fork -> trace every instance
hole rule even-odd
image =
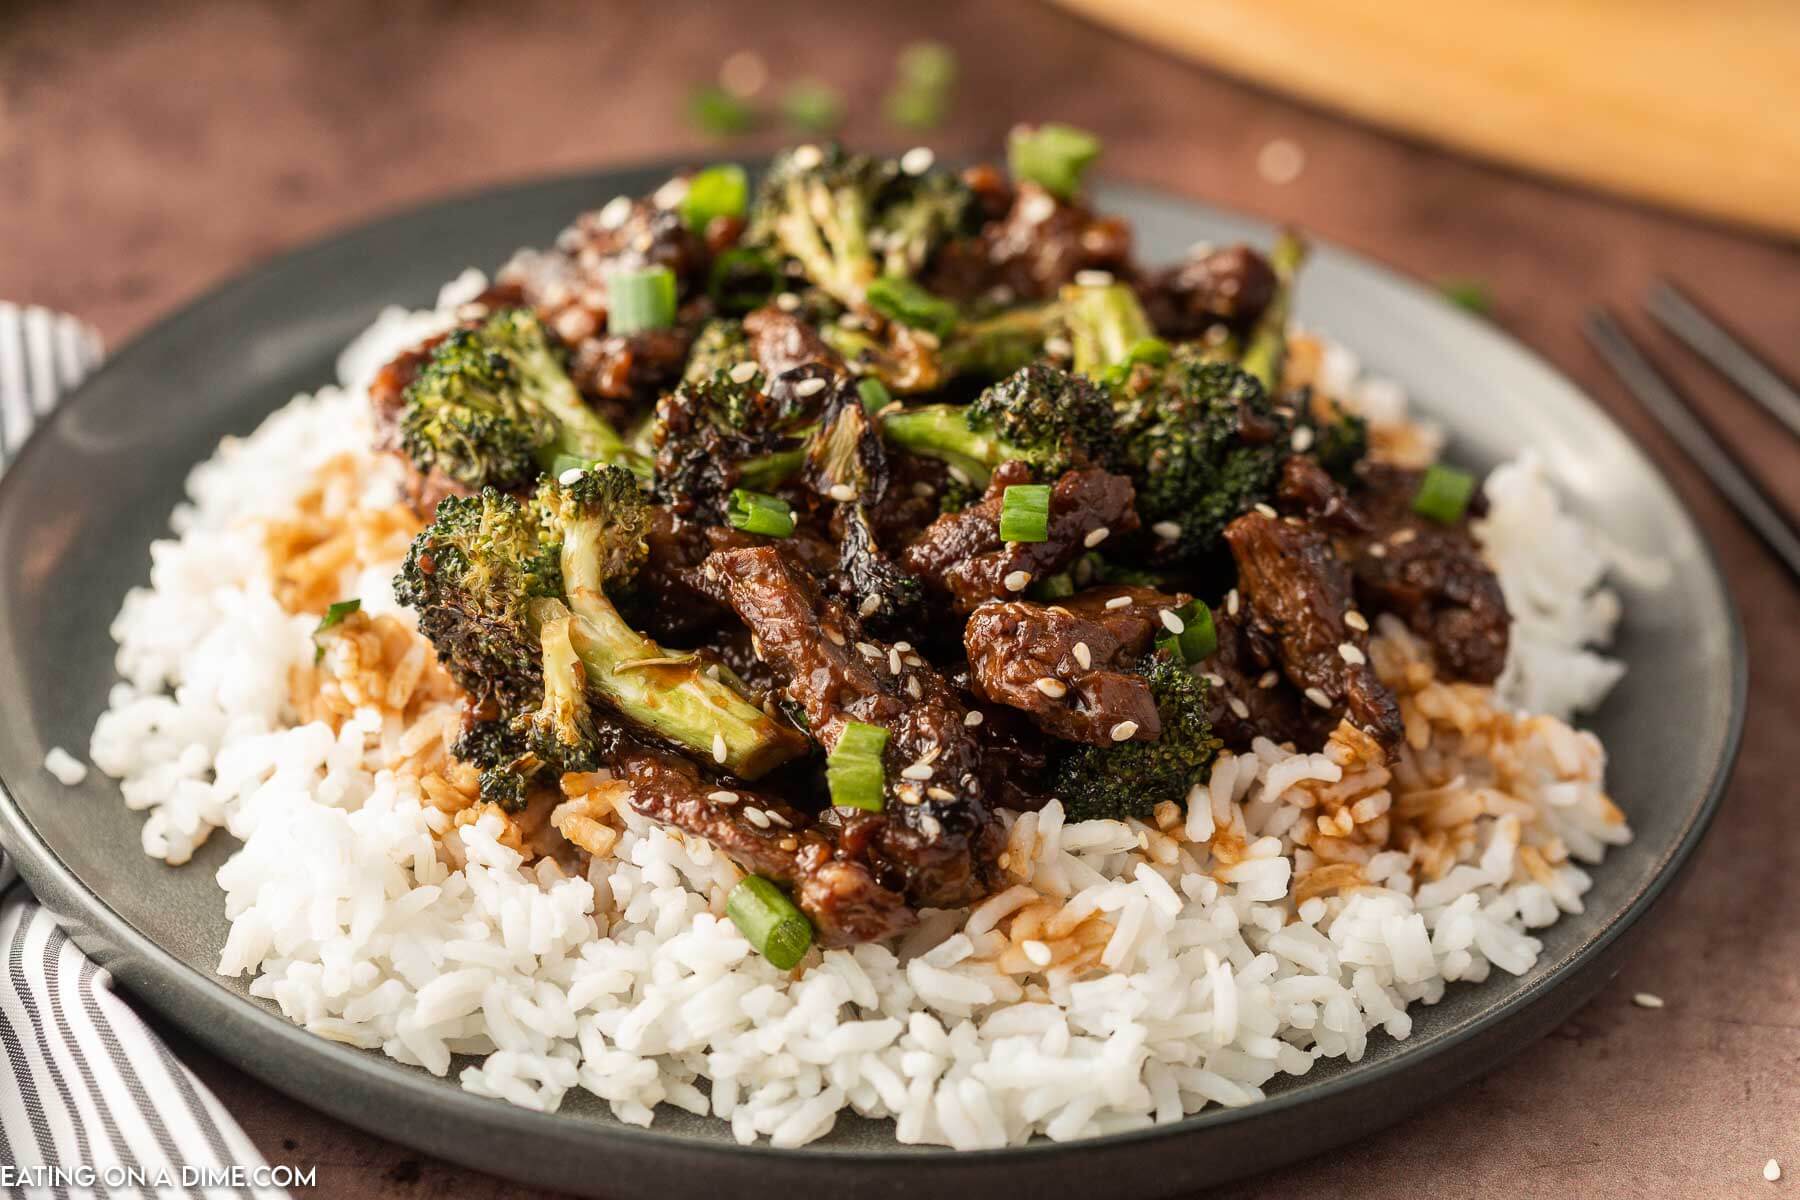
[[[1800,581],[1800,532],[1791,519],[1605,308],[1590,310],[1584,330],[1591,344],[1634,397],[1680,447],[1795,578]],[[1764,360],[1669,281],[1658,280],[1653,287],[1647,305],[1650,314],[1696,354],[1800,438],[1800,393]]]
[[[97,330],[73,317],[36,306],[20,306],[0,300],[0,471],[8,467],[37,423],[101,361],[104,346]]]

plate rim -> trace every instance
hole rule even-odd
[[[1323,1105],[1440,1059],[1549,999],[1643,920],[1681,875],[1716,817],[1738,762],[1747,711],[1748,659],[1741,612],[1714,545],[1646,444],[1552,362],[1508,331],[1458,308],[1417,278],[1333,239],[1314,239],[1315,246],[1392,287],[1426,297],[1449,318],[1474,328],[1562,385],[1627,440],[1690,529],[1724,609],[1730,677],[1729,713],[1723,742],[1698,807],[1618,917],[1573,947],[1539,979],[1517,986],[1455,1030],[1366,1066],[1354,1065],[1339,1077],[1285,1091],[1240,1108],[1211,1107],[1172,1123],[1061,1143],[1039,1137],[1023,1145],[960,1151],[944,1147],[781,1147],[707,1139],[619,1122],[597,1124],[481,1097],[392,1059],[314,1035],[267,1005],[236,994],[141,931],[71,870],[38,832],[3,777],[0,783],[0,838],[34,893],[60,918],[78,917],[161,986],[157,992],[128,985],[126,989],[237,1069],[366,1131],[371,1126],[318,1103],[312,1094],[218,1047],[227,1035],[214,1030],[248,1024],[250,1032],[317,1058],[328,1079],[382,1093],[363,1100],[411,1100],[518,1135],[576,1141],[622,1139],[642,1149],[781,1159],[812,1166],[904,1163],[913,1168],[1047,1158],[1133,1145],[1236,1125],[1307,1106]],[[19,502],[18,465],[45,451],[41,431],[69,416],[109,373],[128,368],[133,355],[154,344],[165,330],[311,259],[443,211],[559,184],[590,182],[603,191],[610,180],[674,169],[685,158],[656,158],[527,176],[471,187],[384,209],[320,237],[302,240],[217,281],[132,335],[41,421],[0,478],[0,507]],[[1122,175],[1102,178],[1097,190],[1111,197],[1180,206],[1190,212],[1267,229],[1274,222]],[[1504,1053],[1509,1058],[1536,1039],[1523,1039]],[[746,165],[766,163],[766,154],[744,158]],[[406,1140],[382,1127],[377,1136]]]

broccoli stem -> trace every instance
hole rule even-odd
[[[1072,285],[1063,289],[1062,297],[1067,314],[1073,351],[1073,370],[1093,378],[1109,367],[1126,361],[1133,347],[1155,336],[1155,332],[1130,286],[1121,282],[1100,286]]]
[[[966,473],[974,484],[985,486],[993,468],[1014,456],[1004,441],[969,427],[966,407],[934,403],[890,414],[882,420],[882,431],[886,438],[911,453],[937,458]]]
[[[1306,244],[1295,234],[1284,232],[1277,240],[1271,251],[1270,262],[1278,280],[1276,291],[1251,334],[1240,363],[1241,369],[1259,380],[1270,394],[1274,394],[1280,382],[1285,363],[1287,344],[1286,332],[1290,314],[1294,281],[1307,253]]]
[[[939,357],[945,377],[973,375],[996,379],[1009,375],[1041,357],[1044,342],[1062,312],[1062,307],[1055,302],[1003,311],[992,316],[959,324],[944,343]]]

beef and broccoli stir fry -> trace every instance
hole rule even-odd
[[[1002,811],[1062,800],[1071,819],[1145,817],[1162,801],[1182,803],[1222,747],[1244,750],[1259,736],[1313,750],[1344,720],[1391,749],[1403,739],[1399,706],[1367,661],[1373,618],[1393,613],[1431,646],[1445,675],[1486,684],[1500,673],[1509,636],[1505,601],[1466,528],[1474,481],[1445,467],[1417,473],[1370,460],[1361,420],[1284,379],[1289,304],[1305,246],[1289,234],[1270,247],[1202,247],[1163,269],[1135,262],[1130,227],[1089,207],[1080,179],[1097,146],[1075,130],[1016,131],[1010,169],[942,170],[916,152],[896,161],[808,144],[781,155],[755,188],[738,167],[714,166],[579,217],[550,250],[517,258],[456,328],[387,365],[371,391],[379,439],[407,466],[409,499],[428,519],[395,586],[469,701],[458,755],[482,767],[482,798],[514,809],[570,771],[610,770],[642,816],[708,840],[756,879],[733,895],[732,914],[770,958],[789,966],[812,934],[829,945],[886,937],[909,926],[919,909],[967,905],[1000,885]]]

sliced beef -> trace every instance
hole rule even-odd
[[[1132,234],[1128,223],[1117,217],[1098,215],[1081,204],[1061,200],[1033,182],[1018,184],[1001,214],[984,225],[979,234],[951,241],[938,252],[928,271],[926,285],[937,294],[966,302],[1001,290],[1008,301],[1049,299],[1084,270],[1101,270],[1123,274],[1131,269]],[[1003,187],[977,187],[978,202],[989,212],[1008,199]]]
[[[1240,752],[1248,751],[1257,737],[1266,737],[1277,743],[1291,743],[1305,752],[1322,748],[1338,720],[1329,712],[1306,700],[1281,672],[1279,653],[1272,638],[1250,627],[1247,608],[1240,599],[1235,614],[1227,604],[1217,607],[1212,615],[1219,645],[1200,667],[1209,684],[1208,716],[1213,732],[1227,748]]]
[[[845,370],[841,357],[820,336],[815,328],[799,315],[769,304],[746,315],[742,324],[749,338],[752,356],[768,378],[773,379],[799,367],[816,364],[827,368],[834,374],[842,375]]]
[[[1238,569],[1238,588],[1242,604],[1248,605],[1248,626],[1273,640],[1284,676],[1312,703],[1335,714],[1346,713],[1354,724],[1390,748],[1397,745],[1402,732],[1398,704],[1367,663],[1368,632],[1345,621],[1354,604],[1350,573],[1319,524],[1296,517],[1281,518],[1255,510],[1234,520],[1223,532]]]
[[[1083,596],[1074,604],[1042,604],[1026,601],[989,601],[975,609],[963,631],[972,688],[980,698],[1025,711],[1042,731],[1063,739],[1103,746],[1126,740],[1154,741],[1162,732],[1155,697],[1136,666],[1162,627],[1160,613],[1186,604],[1187,596],[1168,596],[1148,589],[1108,588],[1099,596]]]
[[[630,785],[632,807],[651,819],[705,839],[745,870],[787,885],[827,946],[887,938],[909,927],[916,918],[901,895],[877,882],[868,864],[857,854],[858,842],[837,825],[820,821],[781,800],[731,785],[707,782],[690,762],[676,757],[633,749],[614,759],[614,770]]]
[[[1097,469],[1070,470],[1055,482],[1051,495],[1048,537],[1044,542],[1006,543],[1000,538],[999,525],[1005,487],[1031,481],[1031,471],[1024,463],[1006,463],[997,468],[983,499],[960,511],[938,517],[902,554],[902,565],[936,591],[947,596],[958,613],[969,613],[986,600],[1015,598],[1034,582],[1065,570],[1089,548],[1088,539],[1135,533],[1139,526],[1133,485],[1127,478]]]
[[[944,907],[967,903],[988,889],[1001,832],[984,799],[978,744],[966,721],[967,710],[952,687],[909,646],[866,640],[859,623],[839,601],[822,595],[814,579],[771,546],[717,552],[703,568],[753,634],[759,655],[780,681],[783,696],[800,707],[811,735],[829,752],[852,721],[883,727],[890,733],[884,757],[890,797],[882,814],[836,814],[847,840],[862,848],[877,879],[917,905]]]
[[[1159,333],[1166,338],[1185,340],[1200,337],[1217,325],[1240,333],[1254,325],[1275,295],[1278,281],[1272,267],[1260,253],[1242,243],[1218,248],[1198,247],[1181,262],[1154,275],[1140,291],[1146,312]]]

